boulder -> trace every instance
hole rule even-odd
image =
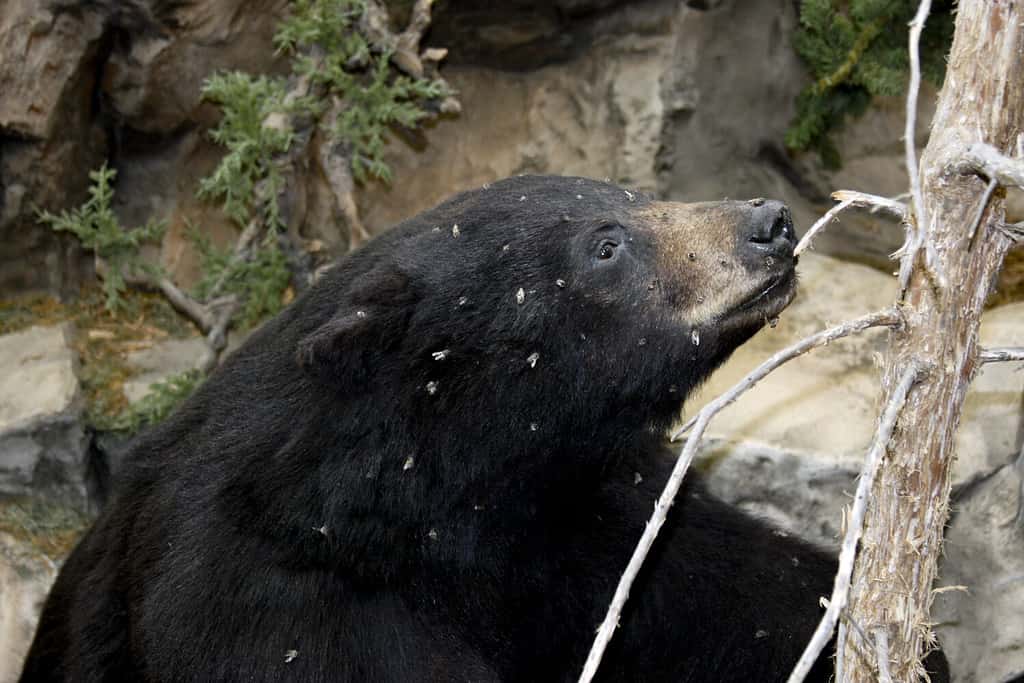
[[[200,336],[180,339],[168,339],[154,344],[150,347],[128,353],[127,362],[136,372],[123,384],[123,390],[127,399],[131,402],[138,401],[149,393],[151,385],[164,380],[173,375],[197,369],[206,350],[205,342]]]
[[[87,499],[88,463],[88,441],[82,421],[82,404],[76,370],[77,358],[69,343],[72,332],[68,324],[54,327],[35,327],[0,337],[0,493],[15,494],[42,491],[83,501]]]
[[[5,532],[0,532],[0,683],[13,683],[19,679],[23,659],[31,643],[40,611],[57,572],[57,565],[49,558],[32,549],[28,543]]]
[[[957,683],[995,683],[1024,675],[1024,566],[1024,530],[1017,515],[1021,500],[1021,472],[1008,464],[963,492],[954,503],[944,546],[944,557],[931,614],[943,648],[951,664]]]

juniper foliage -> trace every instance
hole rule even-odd
[[[298,0],[293,4],[291,15],[282,23],[274,39],[275,45],[280,52],[294,55],[294,72],[320,85],[326,93],[325,100],[336,98],[344,104],[334,122],[324,122],[333,140],[345,146],[350,154],[352,172],[357,181],[364,182],[371,176],[389,182],[392,174],[383,159],[387,130],[392,124],[412,129],[428,114],[423,105],[430,101],[440,99],[450,94],[441,81],[402,75],[392,68],[390,52],[375,49],[359,29],[359,22],[366,11],[365,0]]]
[[[106,307],[111,313],[123,308],[122,294],[126,288],[128,278],[141,275],[156,276],[160,270],[142,260],[139,249],[143,243],[158,240],[165,231],[165,223],[151,220],[141,227],[127,228],[121,226],[111,207],[114,196],[113,183],[117,172],[104,163],[100,168],[89,173],[91,184],[88,191],[89,199],[81,206],[55,214],[43,210],[38,212],[36,219],[56,231],[69,232],[76,236],[85,248],[91,251],[104,262],[106,269],[103,280]]]
[[[239,322],[245,327],[250,327],[279,312],[283,304],[283,293],[289,285],[290,276],[285,255],[277,243],[275,232],[271,232],[259,243],[250,259],[238,258],[232,250],[218,248],[209,237],[191,225],[187,234],[197,251],[200,259],[201,277],[195,286],[193,294],[198,300],[207,300],[213,296],[225,293],[235,293],[243,303]]]
[[[211,176],[200,180],[199,197],[222,200],[224,212],[243,227],[248,222],[257,203],[256,188],[261,181],[267,183],[268,209],[267,223],[276,230],[281,224],[276,198],[283,181],[280,171],[274,162],[275,156],[287,151],[292,141],[292,132],[264,124],[268,116],[284,109],[285,85],[280,79],[263,76],[254,76],[241,72],[217,73],[204,83],[202,91],[205,98],[221,107],[223,115],[219,123],[210,133],[212,139],[228,150]]]
[[[278,200],[284,188],[284,164],[297,136],[289,127],[294,115],[301,120],[310,122],[332,141],[341,145],[349,159],[354,179],[363,183],[372,177],[390,182],[392,172],[383,159],[387,130],[393,125],[413,128],[427,115],[425,104],[450,95],[442,81],[404,76],[391,65],[391,53],[374,47],[359,27],[366,10],[365,0],[296,0],[275,34],[274,43],[279,53],[292,55],[290,78],[259,77],[237,71],[216,74],[203,84],[203,97],[221,107],[223,115],[210,137],[228,150],[211,176],[200,181],[200,196],[221,201],[225,212],[242,227],[258,219],[266,230],[248,259],[240,259],[230,251],[220,251],[195,231],[190,234],[200,253],[203,275],[195,293],[202,299],[224,292],[237,293],[243,302],[242,323],[250,326],[278,311],[289,280],[286,258],[277,242],[277,234],[285,229]],[[314,86],[318,96],[288,96],[288,83],[302,78]],[[328,101],[341,103],[328,120]]]
[[[800,7],[800,26],[794,37],[795,48],[816,80],[802,91],[797,100],[797,114],[786,134],[786,146],[795,150],[817,150],[826,166],[837,167],[840,163],[839,154],[830,135],[850,115],[856,116],[864,112],[874,96],[901,96],[909,79],[909,60],[907,50],[909,23],[917,10],[918,0],[802,0]],[[952,41],[953,29],[952,0],[935,2],[922,34],[920,47],[922,76],[933,83],[941,84],[945,68],[945,56]]]

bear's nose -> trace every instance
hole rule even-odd
[[[749,201],[751,212],[748,218],[746,228],[747,239],[757,250],[772,253],[780,253],[792,250],[796,243],[796,234],[788,207],[780,201],[759,199]]]

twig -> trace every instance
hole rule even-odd
[[[202,332],[207,333],[213,327],[215,320],[208,307],[203,305],[181,290],[166,277],[161,277],[156,281],[157,286],[174,308],[194,322]]]
[[[926,225],[923,196],[921,187],[915,143],[917,105],[921,79],[919,49],[920,36],[930,11],[931,0],[922,0],[910,25],[908,50],[911,72],[906,103],[906,120],[904,137],[906,160],[911,189],[911,196],[915,219],[919,230]]]
[[[834,681],[845,681],[843,668],[845,664],[845,658],[839,656],[839,648],[846,642],[847,636],[847,629],[846,618],[840,620],[837,630],[837,642],[834,677]],[[847,610],[843,609],[842,614],[844,618],[847,614]],[[863,631],[858,634],[863,636]]]
[[[995,227],[1005,236],[1015,242],[1024,241],[1024,222],[1020,222],[1011,224],[1003,223],[997,224]]]
[[[715,408],[714,403],[708,405],[698,413],[696,424],[674,467],[662,493],[655,505],[654,512],[649,520],[626,569],[619,582],[605,618],[598,631],[578,683],[590,683],[595,675],[605,650],[617,627],[621,613],[629,594],[630,589],[661,527],[665,522],[668,511],[681,485],[686,472],[696,452],[702,434],[711,418],[722,406]]]
[[[227,330],[235,313],[241,305],[236,295],[229,295],[217,300],[210,302],[209,306],[214,312],[215,321],[208,332],[205,339],[207,348],[200,359],[199,368],[204,374],[209,374],[216,366],[221,353],[227,345]]]
[[[815,632],[789,678],[787,683],[801,683],[831,638],[840,614],[847,604],[857,546],[863,531],[863,525],[869,495],[889,442],[896,422],[900,415],[910,389],[919,375],[920,368],[915,364],[906,368],[884,411],[863,468],[855,496],[839,558],[839,565],[828,607]]]
[[[848,627],[852,630],[862,648],[871,643],[871,640],[862,628],[852,616],[848,608],[843,608],[841,611],[837,629],[837,636],[836,640],[837,646],[835,665],[835,675],[833,680],[838,682],[847,680],[844,676],[843,666],[845,665],[845,658],[840,656],[838,648],[847,641]]]
[[[578,683],[588,683],[593,679],[608,644],[613,636],[630,590],[680,488],[687,470],[699,446],[702,434],[713,417],[775,368],[811,349],[869,327],[900,324],[901,319],[895,309],[887,309],[815,334],[777,353],[749,374],[740,382],[703,407],[692,422],[693,430],[679,456],[642,535],[620,580],[606,615],[598,631]],[[672,439],[682,434],[682,429]]]
[[[846,199],[829,209],[819,220],[814,223],[797,245],[794,250],[794,256],[797,256],[809,246],[811,239],[842,211],[854,203],[854,199]]]
[[[1024,361],[1024,347],[1007,347],[1009,348],[985,349],[981,349],[978,354],[978,360],[981,364],[992,362]]]
[[[913,221],[905,221],[907,235],[902,257],[899,276],[901,299],[908,285],[917,253],[923,243],[925,228],[927,224],[919,173],[915,141],[917,104],[921,77],[920,70],[919,47],[920,36],[926,19],[930,11],[930,0],[922,0],[914,17],[910,24],[909,39],[909,57],[911,72],[906,103],[906,119],[904,137],[906,163],[911,189],[911,201],[913,208]]]
[[[851,200],[854,207],[869,209],[871,213],[886,211],[901,219],[905,218],[908,208],[906,204],[896,199],[850,190],[840,190],[832,193],[831,197],[838,201]]]
[[[848,190],[841,190],[832,193],[831,198],[841,203],[834,206],[810,227],[794,250],[794,255],[798,255],[810,247],[811,240],[833,219],[841,212],[849,207],[865,208],[874,213],[878,211],[885,211],[905,220],[907,211],[907,205],[897,200],[871,194]]]
[[[955,167],[959,173],[979,173],[1006,186],[1024,187],[1024,159],[1015,159],[1004,155],[994,147],[985,143],[976,142],[966,150],[962,159]]]
[[[893,327],[902,324],[902,319],[896,309],[886,309],[844,323],[811,335],[776,353],[748,374],[739,382],[704,407],[701,411],[682,426],[672,435],[671,440],[676,441],[696,423],[703,412],[710,409],[717,412],[733,402],[742,394],[779,366],[812,349],[826,345],[833,341],[872,327],[886,326]]]
[[[878,677],[879,683],[892,683],[892,678],[889,663],[889,648],[888,633],[884,627],[877,627],[874,631],[874,636],[873,640],[878,670]]]

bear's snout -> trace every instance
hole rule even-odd
[[[742,239],[740,245],[751,249],[760,254],[787,256],[791,255],[797,241],[790,210],[784,203],[774,200],[755,199],[748,202],[751,212],[748,219],[740,228],[742,236],[746,237],[745,243]]]

